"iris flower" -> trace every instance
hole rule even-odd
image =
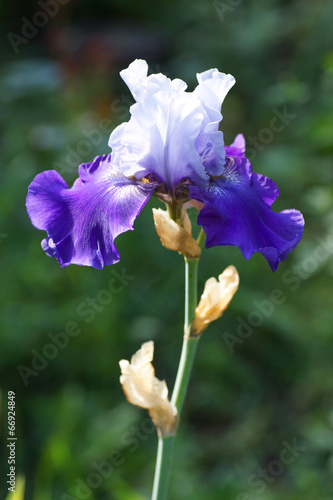
[[[161,73],[147,76],[148,68],[146,61],[136,60],[120,73],[136,101],[130,108],[131,118],[112,132],[109,142],[112,152],[79,166],[79,177],[70,189],[59,173],[53,170],[43,172],[36,176],[29,188],[27,199],[27,210],[34,227],[47,232],[47,238],[42,241],[42,247],[49,256],[57,258],[62,267],[72,264],[91,266],[99,269],[119,261],[120,257],[114,242],[118,235],[134,228],[134,221],[152,195],[166,202],[175,221],[183,205],[199,208],[198,222],[206,234],[206,248],[221,245],[238,246],[246,260],[258,251],[266,258],[273,271],[298,244],[302,236],[304,221],[300,211],[290,209],[277,213],[270,207],[278,196],[278,187],[270,178],[252,172],[251,164],[245,156],[245,143],[243,135],[238,135],[232,145],[226,147],[218,124],[222,121],[221,106],[226,95],[236,81],[232,76],[213,69],[197,74],[198,84],[192,93],[186,91],[187,84],[179,79],[171,80]]]

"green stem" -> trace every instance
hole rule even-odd
[[[158,441],[157,459],[156,460],[154,483],[153,487],[152,500],[165,500],[166,498],[167,491],[169,479],[174,443],[174,436],[166,437],[159,436]]]
[[[176,407],[178,411],[178,414],[180,414],[186,394],[195,354],[199,337],[191,338],[190,335],[190,327],[195,315],[195,311],[197,304],[197,280],[198,260],[192,260],[185,258],[185,312],[184,333],[184,337],[180,361],[171,401]]]
[[[190,326],[194,318],[197,301],[197,281],[198,259],[189,259],[185,258],[185,310],[184,337],[181,356],[171,401],[177,409],[179,419],[187,390],[199,337],[190,338]],[[157,458],[155,472],[152,500],[165,500],[166,498],[172,458],[175,436],[159,436]]]

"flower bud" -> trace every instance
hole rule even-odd
[[[191,234],[191,223],[189,217],[185,208],[183,207],[180,218],[176,221],[172,220],[169,215],[168,212],[161,209],[153,209],[153,214],[155,226],[157,233],[160,238],[162,245],[171,250],[177,251],[186,257],[194,259],[199,258],[201,253],[201,249],[196,241]]]
[[[139,350],[132,356],[131,361],[123,360],[120,361],[121,375],[120,380],[123,390],[128,401],[132,404],[149,410],[149,414],[158,430],[159,435],[164,436],[174,435],[178,426],[177,410],[168,399],[168,389],[165,381],[161,381],[155,377],[155,371],[151,361],[153,360],[154,344],[152,340],[143,344]]]
[[[213,277],[206,281],[204,290],[199,303],[196,309],[196,314],[191,326],[191,335],[192,337],[200,335],[208,326],[212,322],[219,318],[227,308],[238,288],[239,284],[239,276],[235,266],[228,266],[223,273],[219,275],[219,282]]]

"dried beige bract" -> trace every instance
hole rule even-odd
[[[201,253],[201,249],[191,234],[191,224],[186,209],[183,208],[180,219],[176,222],[170,218],[168,212],[161,209],[153,209],[153,214],[155,227],[162,244],[168,249],[176,251],[189,258],[199,258]]]
[[[212,322],[219,318],[227,308],[238,288],[239,284],[239,276],[235,266],[228,266],[223,273],[219,275],[219,282],[213,277],[206,281],[204,290],[199,303],[196,309],[196,314],[191,326],[191,336],[196,336],[201,334],[208,326]]]
[[[168,399],[168,389],[165,381],[161,381],[155,377],[155,371],[152,364],[154,348],[153,340],[143,344],[139,350],[132,356],[131,361],[123,360],[120,361],[121,375],[120,380],[122,387],[128,401],[132,404],[149,410],[149,413],[160,435],[165,436],[174,435],[176,431],[178,421],[176,408],[172,405]]]

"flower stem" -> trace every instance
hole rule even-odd
[[[174,388],[171,401],[176,407],[179,415],[181,411],[185,397],[191,372],[199,337],[191,338],[190,335],[190,327],[195,315],[195,311],[197,304],[197,279],[198,259],[192,260],[185,258],[185,312],[184,333],[184,337],[181,356]]]
[[[156,461],[154,483],[153,487],[152,500],[165,500],[166,498],[167,491],[169,479],[174,443],[175,436],[164,437],[160,436],[159,435],[158,442],[157,458]]]
[[[185,258],[185,310],[184,337],[181,356],[171,401],[177,409],[179,419],[187,390],[199,337],[190,338],[190,327],[195,315],[195,311],[197,304],[197,281],[198,259],[189,259]],[[158,448],[153,490],[152,500],[165,500],[166,498],[172,458],[175,436],[159,436],[158,441]]]

